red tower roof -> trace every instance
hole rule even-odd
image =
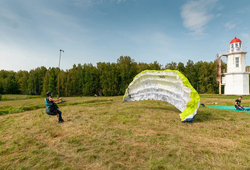
[[[236,37],[230,42],[230,44],[238,42],[243,42],[241,40]]]

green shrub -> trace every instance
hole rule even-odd
[[[0,93],[0,102],[2,99],[2,95]]]

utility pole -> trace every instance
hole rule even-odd
[[[59,77],[60,73],[60,66],[61,56],[61,52],[64,52],[64,50],[60,49],[59,63],[59,67],[58,78],[58,93],[57,98],[59,98],[59,93],[60,79]]]

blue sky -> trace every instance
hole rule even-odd
[[[91,63],[95,66],[97,62],[115,62],[121,56],[129,56],[137,62],[143,62],[150,63],[156,61],[163,65],[173,61],[186,63],[189,59],[195,62],[200,61],[213,61],[217,53],[223,50],[229,50],[229,43],[236,36],[242,40],[242,45],[250,48],[250,0],[195,0],[195,1],[183,0],[91,0],[0,0],[0,69],[11,70],[30,70],[41,66],[50,67],[57,67],[59,58],[59,50],[62,49],[66,52],[62,54],[61,67],[63,70],[72,68],[73,64],[83,63]],[[250,65],[250,55],[247,53],[247,65]]]

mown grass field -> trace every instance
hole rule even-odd
[[[8,100],[6,101],[11,100],[22,100],[34,98],[40,98],[40,96],[36,95],[3,95],[1,99],[4,100]]]
[[[63,113],[64,123],[58,124],[57,117],[47,115],[44,108],[34,107],[44,105],[44,98],[38,98],[26,99],[18,100],[0,101],[0,111],[16,107],[21,108],[32,106],[29,111],[22,110],[18,113],[10,112],[0,116],[0,169],[85,169],[102,170],[111,169],[115,170],[122,169],[250,169],[250,113],[218,110],[200,107],[194,123],[181,123],[179,116],[179,111],[171,105],[160,101],[144,101],[125,103],[121,103],[123,97],[112,97],[114,101],[107,101],[108,97],[73,97],[64,99],[68,102],[61,105],[60,109]],[[234,101],[237,97],[233,96],[209,95],[201,95],[201,102],[207,105],[217,101],[219,105],[233,105]],[[250,105],[250,97],[243,97],[243,105]]]

